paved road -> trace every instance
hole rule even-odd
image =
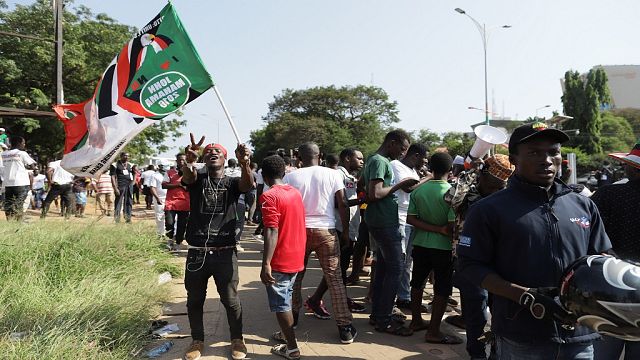
[[[462,359],[467,358],[464,345],[451,346],[431,344],[423,342],[424,331],[417,333],[410,337],[401,337],[377,333],[368,323],[368,313],[354,315],[354,324],[360,333],[353,344],[344,345],[340,343],[337,328],[334,320],[319,320],[310,315],[303,316],[296,331],[303,359],[383,359],[388,360],[403,359],[407,360],[420,359]],[[240,286],[239,291],[243,309],[245,339],[249,352],[247,359],[272,359],[277,357],[270,354],[270,348],[276,343],[268,338],[278,328],[274,314],[269,312],[266,292],[259,278],[262,243],[251,236],[253,228],[248,228],[241,242],[246,251],[239,254],[240,272]],[[205,349],[202,359],[230,359],[229,335],[225,312],[215,289],[215,285],[211,279],[205,307]],[[186,313],[186,293],[184,289],[182,279],[173,279],[172,290],[175,295],[170,303],[166,305],[162,319],[179,325],[181,330],[176,334],[179,338],[172,339],[176,345],[160,359],[180,359],[191,341]],[[321,278],[321,272],[317,260],[312,257],[303,283],[303,298],[311,294]],[[367,292],[368,279],[357,286],[349,287],[348,295],[362,302]],[[443,329],[464,338],[464,332],[443,322]],[[332,311],[328,292],[324,297],[329,311]],[[186,252],[182,252],[177,260],[183,262]]]

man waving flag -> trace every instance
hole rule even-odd
[[[131,40],[123,46],[120,52],[104,72],[91,99],[79,104],[57,105],[53,108],[64,125],[66,135],[62,167],[79,176],[94,176],[105,171],[107,166],[113,162],[118,154],[133,137],[157,120],[169,115],[196,98],[213,86],[213,82],[170,2],[159,14],[137,32]]]

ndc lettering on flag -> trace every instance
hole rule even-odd
[[[95,176],[105,171],[107,165],[114,161],[119,153],[139,132],[197,98],[213,86],[213,82],[182,24],[172,4],[168,4],[127,43],[122,48],[104,72],[95,89],[93,97],[80,104],[55,105],[54,109],[65,128],[65,141],[64,154],[61,164],[68,171],[80,176]]]

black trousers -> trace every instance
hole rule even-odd
[[[75,209],[75,196],[72,190],[72,184],[53,184],[49,189],[48,193],[43,203],[41,215],[42,218],[46,217],[49,210],[51,204],[57,196],[61,196],[61,207],[66,218],[69,218]]]
[[[239,243],[242,234],[244,229],[246,214],[245,216],[246,205],[241,203],[238,203],[236,207],[236,224],[235,235],[236,243]]]
[[[187,291],[187,307],[192,339],[204,341],[203,308],[206,297],[208,278],[213,277],[222,303],[225,308],[230,329],[230,339],[242,339],[242,309],[237,290],[239,281],[237,256],[235,249],[229,249],[205,252],[198,249],[190,249],[187,254],[184,284]]]
[[[181,244],[184,239],[188,220],[189,216],[189,211],[165,210],[165,226],[166,234],[167,238],[171,239],[175,238],[177,244]]]
[[[24,211],[24,203],[27,197],[30,190],[30,185],[26,185],[22,186],[9,186],[5,187],[4,210],[8,221],[15,217],[19,220],[22,218]]]
[[[131,222],[132,206],[133,199],[132,196],[132,186],[128,185],[130,186],[119,187],[119,195],[116,195],[115,198],[114,217],[116,222],[120,222],[120,218],[121,210],[124,214],[125,222]]]

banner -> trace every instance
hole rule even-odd
[[[131,139],[155,121],[169,115],[201,95],[214,84],[172,5],[168,3],[159,14],[137,32],[133,38],[126,44],[104,72],[91,99],[79,104],[54,105],[54,110],[64,125],[66,135],[62,167],[76,175],[93,177],[105,171]]]

